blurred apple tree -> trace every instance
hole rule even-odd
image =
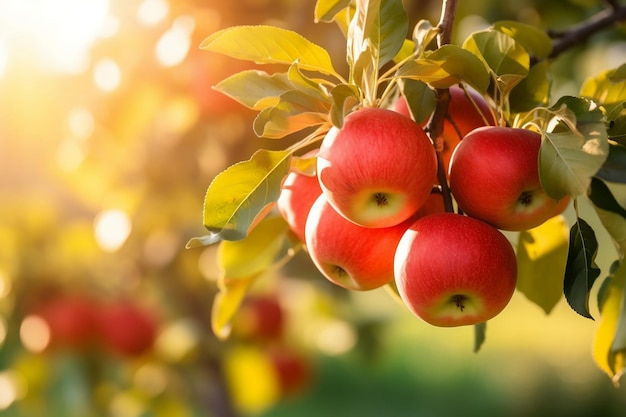
[[[565,309],[550,318],[560,330],[510,329],[518,321],[505,316],[489,338],[494,350],[467,357],[472,337],[464,333],[447,334],[422,328],[382,294],[354,295],[339,291],[321,279],[305,258],[297,258],[256,284],[251,293],[277,300],[282,312],[276,325],[282,329],[261,337],[250,327],[260,310],[242,308],[229,341],[218,341],[212,331],[212,304],[218,291],[215,247],[187,250],[184,243],[201,233],[202,198],[211,179],[231,164],[247,158],[260,148],[272,149],[277,144],[257,137],[251,128],[255,114],[212,89],[215,84],[249,64],[198,49],[204,37],[233,25],[264,23],[288,28],[327,48],[336,63],[343,62],[344,38],[336,27],[313,22],[314,0],[249,0],[238,2],[187,0],[61,0],[42,2],[7,0],[0,5],[0,414],[18,417],[304,415],[401,415],[403,410],[497,416],[500,409],[519,410],[517,415],[550,415],[565,411],[570,415],[618,415],[625,403],[588,362],[588,340],[593,328]],[[487,0],[459,3],[454,37],[461,39],[497,20],[518,20],[548,31],[572,27],[605,6],[600,1],[508,2]],[[560,56],[552,68],[556,95],[574,94],[586,77],[623,64],[626,36],[623,24],[606,29]],[[418,19],[438,20],[439,1],[405,1],[412,28]],[[516,301],[534,324],[546,319],[520,297]],[[495,361],[509,377],[485,370]],[[608,276],[611,256],[597,261]],[[557,408],[558,400],[581,392],[585,393]],[[445,399],[464,392],[456,406]],[[561,346],[547,345],[559,337]],[[536,338],[534,345],[519,338]],[[517,365],[508,357],[518,355]]]

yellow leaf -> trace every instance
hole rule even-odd
[[[625,370],[626,365],[624,356],[626,352],[622,349],[617,351],[613,350],[617,341],[616,336],[620,322],[623,318],[624,310],[624,285],[626,278],[626,262],[622,262],[618,269],[614,273],[609,284],[600,307],[601,314],[600,323],[596,332],[593,345],[593,356],[595,361],[599,368],[609,375],[616,384]]]
[[[218,338],[225,339],[230,335],[232,319],[238,310],[249,288],[258,277],[292,252],[291,241],[287,239],[288,225],[281,216],[265,218],[259,223],[245,239],[237,241],[222,241],[218,249],[217,260],[220,275],[218,279],[219,292],[215,297],[212,309],[211,323],[213,331]]]
[[[263,64],[285,64],[289,65],[298,60],[300,67],[305,70],[317,71],[332,75],[336,74],[329,54],[326,50],[293,31],[277,27],[262,25],[257,26],[237,26],[224,29],[213,34],[202,41],[200,48],[206,50],[219,53],[239,59],[253,61]]]
[[[244,278],[258,275],[274,263],[283,247],[288,225],[281,216],[265,218],[251,231],[247,237],[239,241],[222,241],[218,249],[217,259],[222,279]]]
[[[224,373],[235,407],[241,412],[247,415],[255,415],[263,411],[278,401],[280,397],[280,385],[269,356],[257,347],[249,346],[236,346],[228,351],[224,359]]]
[[[540,307],[548,314],[562,297],[563,293],[563,282],[568,251],[569,229],[564,217],[560,215],[554,217],[537,227],[520,233],[517,250],[518,276],[517,289],[529,299]]]
[[[250,286],[254,281],[255,276],[247,279],[243,279],[225,280],[220,287],[220,291],[215,297],[212,308],[211,321],[212,331],[218,338],[223,340],[227,339],[231,331],[231,321],[238,310]]]

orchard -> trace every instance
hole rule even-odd
[[[226,2],[191,0],[95,0],[88,2],[58,0],[56,5],[0,4],[0,246],[0,414],[17,417],[153,417],[406,416],[621,416],[626,405],[623,376],[626,364],[626,5],[618,0],[500,1],[304,0]]]

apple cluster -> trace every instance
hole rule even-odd
[[[452,87],[448,117],[444,122],[443,135],[444,148],[438,159],[432,142],[422,127],[411,118],[406,101],[402,96],[391,109],[361,108],[347,115],[341,128],[333,127],[324,138],[317,154],[315,176],[293,171],[286,177],[277,206],[295,234],[303,243],[315,266],[331,282],[350,290],[371,290],[389,284],[395,288],[408,309],[425,321],[436,326],[455,326],[481,323],[499,314],[509,302],[516,287],[517,267],[515,251],[501,230],[518,231],[533,228],[562,211],[567,203],[552,199],[544,191],[539,180],[538,159],[541,136],[532,130],[496,126],[492,111],[484,98],[472,90]],[[437,174],[438,162],[442,164],[458,213],[446,211]]]
[[[40,301],[30,309],[30,314],[44,320],[49,330],[50,339],[46,350],[67,349],[84,350],[96,347],[123,357],[136,357],[143,354],[151,349],[157,336],[158,324],[152,312],[132,302],[124,300],[114,300],[102,302],[84,294],[58,294]]]

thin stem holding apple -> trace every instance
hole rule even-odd
[[[438,169],[437,177],[440,183],[446,211],[450,212],[454,211],[451,194],[449,188],[441,154],[444,148],[443,138],[442,136],[444,120],[448,117],[448,108],[450,100],[450,94],[448,89],[436,89],[436,106],[433,115],[428,124],[427,129],[429,135],[435,147],[437,153]],[[440,20],[437,27],[440,31],[437,37],[438,46],[449,44],[451,40],[452,27],[456,13],[457,0],[444,0],[442,3],[442,11]]]

